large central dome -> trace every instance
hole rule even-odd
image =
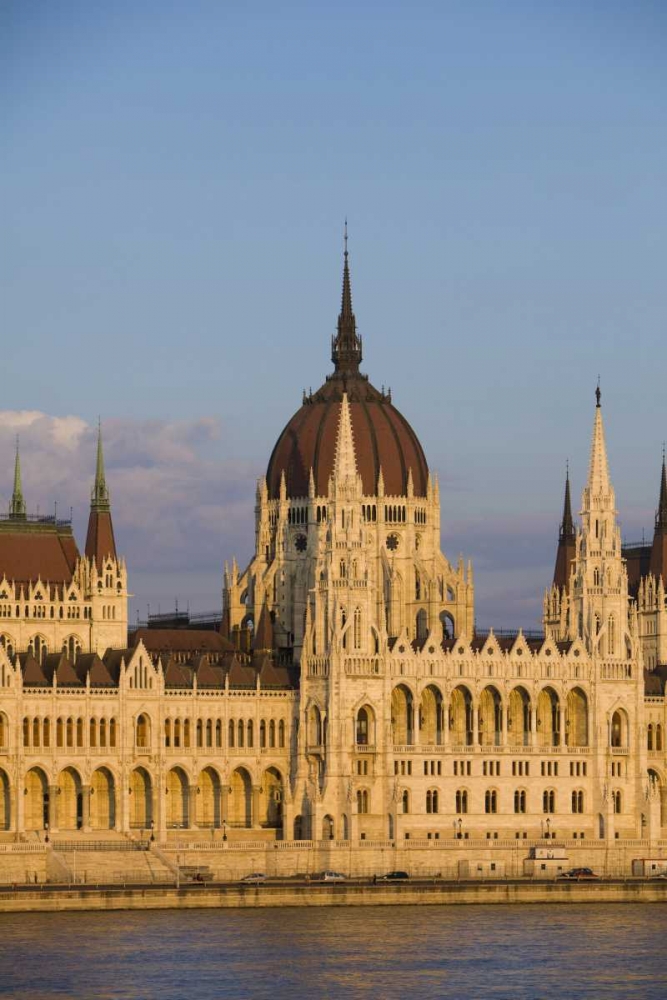
[[[406,496],[410,471],[415,496],[427,496],[428,466],[419,440],[407,421],[392,404],[390,395],[376,390],[359,370],[362,354],[361,338],[356,334],[356,323],[352,307],[347,247],[344,256],[343,294],[337,334],[332,340],[332,357],[335,371],[318,391],[304,398],[303,404],[287,424],[274,447],[267,470],[267,485],[270,498],[279,497],[281,479],[284,472],[288,498],[308,497],[310,471],[312,467],[316,496],[327,496],[330,477],[333,471],[343,393],[347,392],[358,471],[362,480],[364,495],[377,495],[380,469],[383,477],[385,495]]]

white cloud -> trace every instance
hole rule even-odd
[[[161,581],[160,589],[181,597],[184,605],[191,595],[181,585],[181,573],[187,570],[187,589],[192,587],[192,574],[201,573],[208,591],[211,578],[220,580],[207,599],[200,592],[195,603],[207,611],[219,605],[223,560],[236,553],[240,562],[248,558],[252,546],[255,479],[263,472],[261,465],[224,459],[220,453],[221,427],[212,417],[193,421],[143,421],[120,419],[105,421],[103,431],[107,483],[110,490],[117,547],[127,560],[132,592],[136,590],[131,575]],[[95,468],[97,428],[78,416],[54,417],[38,411],[0,411],[0,502],[5,510],[11,497],[15,438],[19,433],[24,494],[30,513],[52,511],[55,501],[62,516],[74,507],[74,526],[79,545],[83,547],[90,494]],[[152,594],[135,595],[143,608]]]

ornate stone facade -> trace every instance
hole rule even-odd
[[[152,829],[160,839],[180,828],[219,830],[231,837],[356,841],[540,839],[612,840],[667,836],[664,567],[657,558],[639,572],[621,547],[598,394],[580,528],[574,529],[568,480],[554,583],[545,596],[543,635],[475,631],[473,567],[450,562],[440,549],[440,492],[416,436],[385,390],[377,391],[361,372],[362,346],[356,331],[346,250],[341,311],[332,348],[334,371],[317,392],[309,393],[279,438],[255,498],[255,553],[247,568],[225,567],[222,633],[144,630],[127,642],[127,581],[124,563],[116,555],[100,445],[85,556],[79,556],[68,524],[27,521],[18,467],[12,509],[0,528],[1,611],[4,650],[0,650],[0,825],[16,836],[49,829]],[[664,525],[667,530],[667,493],[663,464]]]

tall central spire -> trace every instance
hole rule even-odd
[[[26,506],[22,490],[21,470],[18,435],[16,443],[13,491],[10,507],[10,518],[24,520],[26,517]]]
[[[349,256],[347,247],[348,237],[346,219],[344,235],[344,263],[341,311],[338,318],[337,333],[332,342],[332,359],[336,372],[345,376],[357,374],[362,358],[362,344],[361,339],[356,332],[356,321],[352,307],[351,286],[349,268]]]

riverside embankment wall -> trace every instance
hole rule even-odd
[[[667,903],[667,883],[659,881],[614,880],[596,883],[578,883],[499,880],[492,882],[438,882],[415,884],[333,884],[234,886],[190,885],[182,887],[116,888],[75,887],[66,889],[51,887],[0,892],[0,913],[101,910],[105,911],[210,908],[245,908],[347,906],[567,903]]]

